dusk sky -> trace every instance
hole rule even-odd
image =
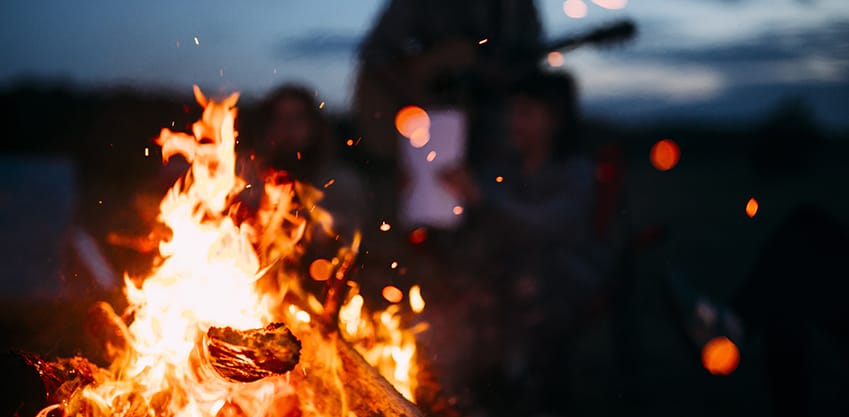
[[[383,6],[384,0],[191,1],[126,1],[88,0],[83,3],[53,0],[4,0],[0,9],[0,88],[7,88],[22,78],[71,81],[83,85],[129,85],[188,93],[193,82],[217,94],[239,89],[248,98],[257,97],[284,81],[304,82],[317,90],[332,109],[344,110],[351,92],[357,45]],[[849,125],[849,10],[849,0],[584,0],[587,16],[578,19],[565,16],[563,0],[537,0],[548,38],[577,33],[624,16],[636,20],[640,34],[635,42],[611,49],[578,51],[567,55],[564,68],[574,71],[582,85],[583,99],[591,113],[630,119],[678,116],[692,118],[741,118],[764,112],[785,96],[804,97],[815,109],[819,117],[833,126]],[[608,10],[598,4],[627,3],[622,10]]]

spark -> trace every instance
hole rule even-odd
[[[325,103],[323,100],[319,105],[319,109],[323,109],[325,107]]]
[[[350,147],[354,145],[354,143],[353,139],[349,139],[346,141],[346,145]]]
[[[390,265],[391,270],[392,269],[396,269],[398,266],[399,265],[397,261],[393,261]]]
[[[150,148],[146,147],[144,149],[144,155],[145,157],[149,157],[150,154],[149,149]]]
[[[384,221],[383,221],[379,227],[379,230],[385,232],[389,231],[391,229],[391,225],[388,223]]]
[[[197,36],[196,36],[192,39],[194,39],[194,43],[197,45],[199,45],[199,40]]]
[[[504,179],[503,176],[497,176],[495,179],[496,182],[498,183],[502,183]]]
[[[453,207],[453,210],[452,210],[455,215],[460,215],[462,214],[464,210],[462,206],[458,205]]]
[[[437,155],[435,151],[431,151],[427,154],[426,159],[428,162],[432,162],[436,157]]]
[[[485,38],[478,41],[479,46],[480,45],[482,45],[487,43],[488,42],[488,38]]]
[[[335,179],[331,179],[325,183],[323,187],[325,189],[329,187],[335,183]]]

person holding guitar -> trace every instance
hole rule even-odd
[[[404,106],[417,105],[429,111],[452,110],[464,115],[466,131],[459,134],[465,139],[465,160],[476,170],[505,143],[504,103],[508,85],[536,71],[545,55],[552,50],[570,50],[586,44],[604,44],[628,39],[634,35],[634,25],[630,21],[618,22],[580,36],[563,38],[544,44],[540,21],[534,2],[525,0],[467,0],[460,2],[445,0],[390,0],[371,31],[360,46],[360,63],[352,105],[355,120],[362,134],[361,146],[369,161],[371,182],[376,195],[377,215],[380,219],[394,219],[397,214],[397,197],[404,174],[398,163],[400,141],[394,123],[396,113]]]
[[[360,46],[360,63],[352,105],[355,119],[362,134],[361,147],[369,158],[371,184],[376,193],[379,219],[395,219],[400,178],[398,165],[399,141],[393,120],[403,106],[416,105],[429,111],[450,108],[466,113],[471,92],[468,80],[457,75],[485,73],[487,78],[525,60],[519,51],[538,50],[541,40],[541,27],[534,2],[525,0],[390,0],[371,31]]]

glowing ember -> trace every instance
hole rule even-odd
[[[497,176],[495,179],[496,182],[498,183],[502,183],[504,180],[503,176]]]
[[[757,200],[753,197],[748,200],[748,201],[745,208],[746,214],[747,214],[749,218],[754,218],[757,213],[759,208],[759,204]]]
[[[680,151],[678,145],[674,141],[667,139],[662,139],[653,145],[650,152],[650,159],[653,166],[660,171],[666,171],[670,170],[676,166],[680,158]]]
[[[392,229],[390,224],[386,222],[382,222],[380,226],[379,225],[379,230],[383,232],[387,232]]]
[[[738,348],[731,340],[724,336],[720,336],[711,340],[703,347],[702,354],[702,363],[706,370],[715,375],[729,375],[737,368],[740,358],[740,354]]]

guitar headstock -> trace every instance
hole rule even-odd
[[[637,32],[636,24],[631,19],[623,19],[594,29],[587,33],[580,35],[567,37],[556,40],[550,43],[544,52],[559,50],[569,51],[584,46],[609,46],[623,43],[632,39],[636,36]]]
[[[597,46],[616,44],[625,42],[634,38],[638,32],[635,23],[629,19],[625,19],[601,27],[593,30],[582,37],[583,43],[590,44]]]

